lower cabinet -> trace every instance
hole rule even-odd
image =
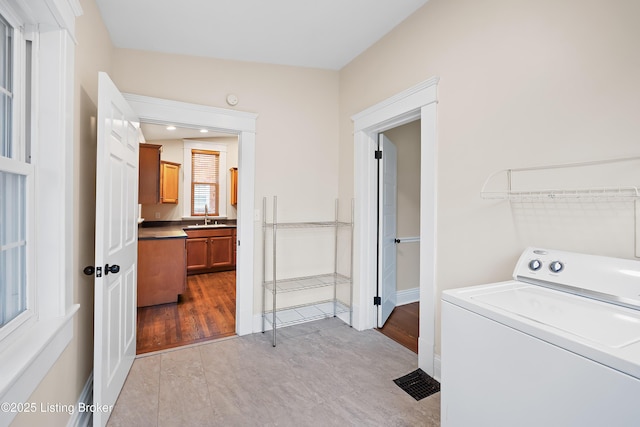
[[[185,238],[156,238],[145,240],[139,240],[138,249],[138,272],[137,295],[137,306],[140,307],[177,302],[179,294],[184,293],[186,286],[186,273]]]
[[[236,261],[235,241],[236,241],[236,228],[215,228],[213,229],[185,230],[188,237],[186,242],[187,260],[187,274],[193,274],[229,270],[235,269]]]

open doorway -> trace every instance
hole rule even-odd
[[[238,136],[214,131],[204,128],[196,129],[173,126],[173,123],[153,124],[143,122],[140,126],[145,143],[141,144],[140,167],[140,227],[138,251],[138,288],[136,354],[143,354],[232,336],[236,334],[236,254],[237,202]],[[160,197],[149,197],[146,182],[151,186],[159,185]]]
[[[420,119],[421,162],[420,172],[420,329],[418,343],[418,366],[429,375],[439,379],[439,361],[435,357],[435,338],[437,307],[435,259],[437,247],[436,233],[437,169],[436,131],[437,91],[438,78],[434,77],[380,102],[353,116],[354,126],[354,184],[355,202],[354,292],[357,296],[354,306],[354,327],[360,330],[376,327],[377,307],[375,303],[375,290],[371,285],[377,278],[377,166],[374,154],[377,147],[379,133]]]
[[[254,225],[253,221],[255,177],[255,131],[257,114],[193,104],[132,94],[124,93],[124,97],[139,117],[141,122],[156,124],[173,124],[178,127],[197,129],[203,128],[213,131],[236,135],[238,142],[238,188],[236,242],[236,300],[235,333],[240,336],[253,333],[253,300],[254,286],[253,281],[254,259]]]
[[[379,135],[379,174],[378,199],[387,203],[379,203],[379,245],[379,270],[377,288],[381,304],[378,308],[378,330],[387,336],[413,351],[418,352],[419,313],[420,233],[420,137],[421,121],[417,120],[385,131]],[[393,208],[393,213],[384,211]],[[395,175],[388,178],[389,173]],[[390,273],[383,274],[384,270]]]

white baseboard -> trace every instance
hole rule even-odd
[[[86,407],[93,403],[93,371],[89,376],[75,406],[76,409],[67,423],[67,427],[88,427],[92,425],[92,411],[87,411],[81,412],[77,410],[81,404]]]
[[[436,354],[435,356],[434,354],[434,374],[433,378],[440,382],[441,382],[441,359],[440,355]]]
[[[419,302],[420,298],[419,286],[415,288],[409,289],[396,292],[396,306],[404,305],[415,302]]]

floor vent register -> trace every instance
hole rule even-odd
[[[418,401],[440,391],[440,383],[420,369],[416,370],[393,381],[403,390],[416,400]]]

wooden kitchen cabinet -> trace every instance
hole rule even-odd
[[[179,196],[179,178],[180,164],[166,161],[160,161],[160,202],[166,204],[177,204]]]
[[[238,167],[234,167],[230,169],[230,204],[235,207],[237,204],[238,180]]]
[[[188,236],[186,244],[187,250],[187,273],[190,274],[230,270],[234,269],[236,264],[236,253],[235,249],[236,233],[236,228],[212,228],[214,229],[185,230]]]
[[[197,238],[187,238],[186,244],[187,258],[187,272],[207,269],[209,265],[208,249],[208,237],[199,237]]]
[[[137,294],[137,306],[140,307],[177,302],[179,294],[184,293],[186,286],[186,249],[185,245],[186,239],[182,238],[159,238],[139,240],[138,247],[138,271]]]
[[[214,267],[235,267],[234,246],[235,237],[232,235],[225,236],[211,237],[209,239],[209,266]]]
[[[157,204],[160,199],[160,158],[162,146],[153,144],[141,143],[139,153],[139,191],[138,204]]]

